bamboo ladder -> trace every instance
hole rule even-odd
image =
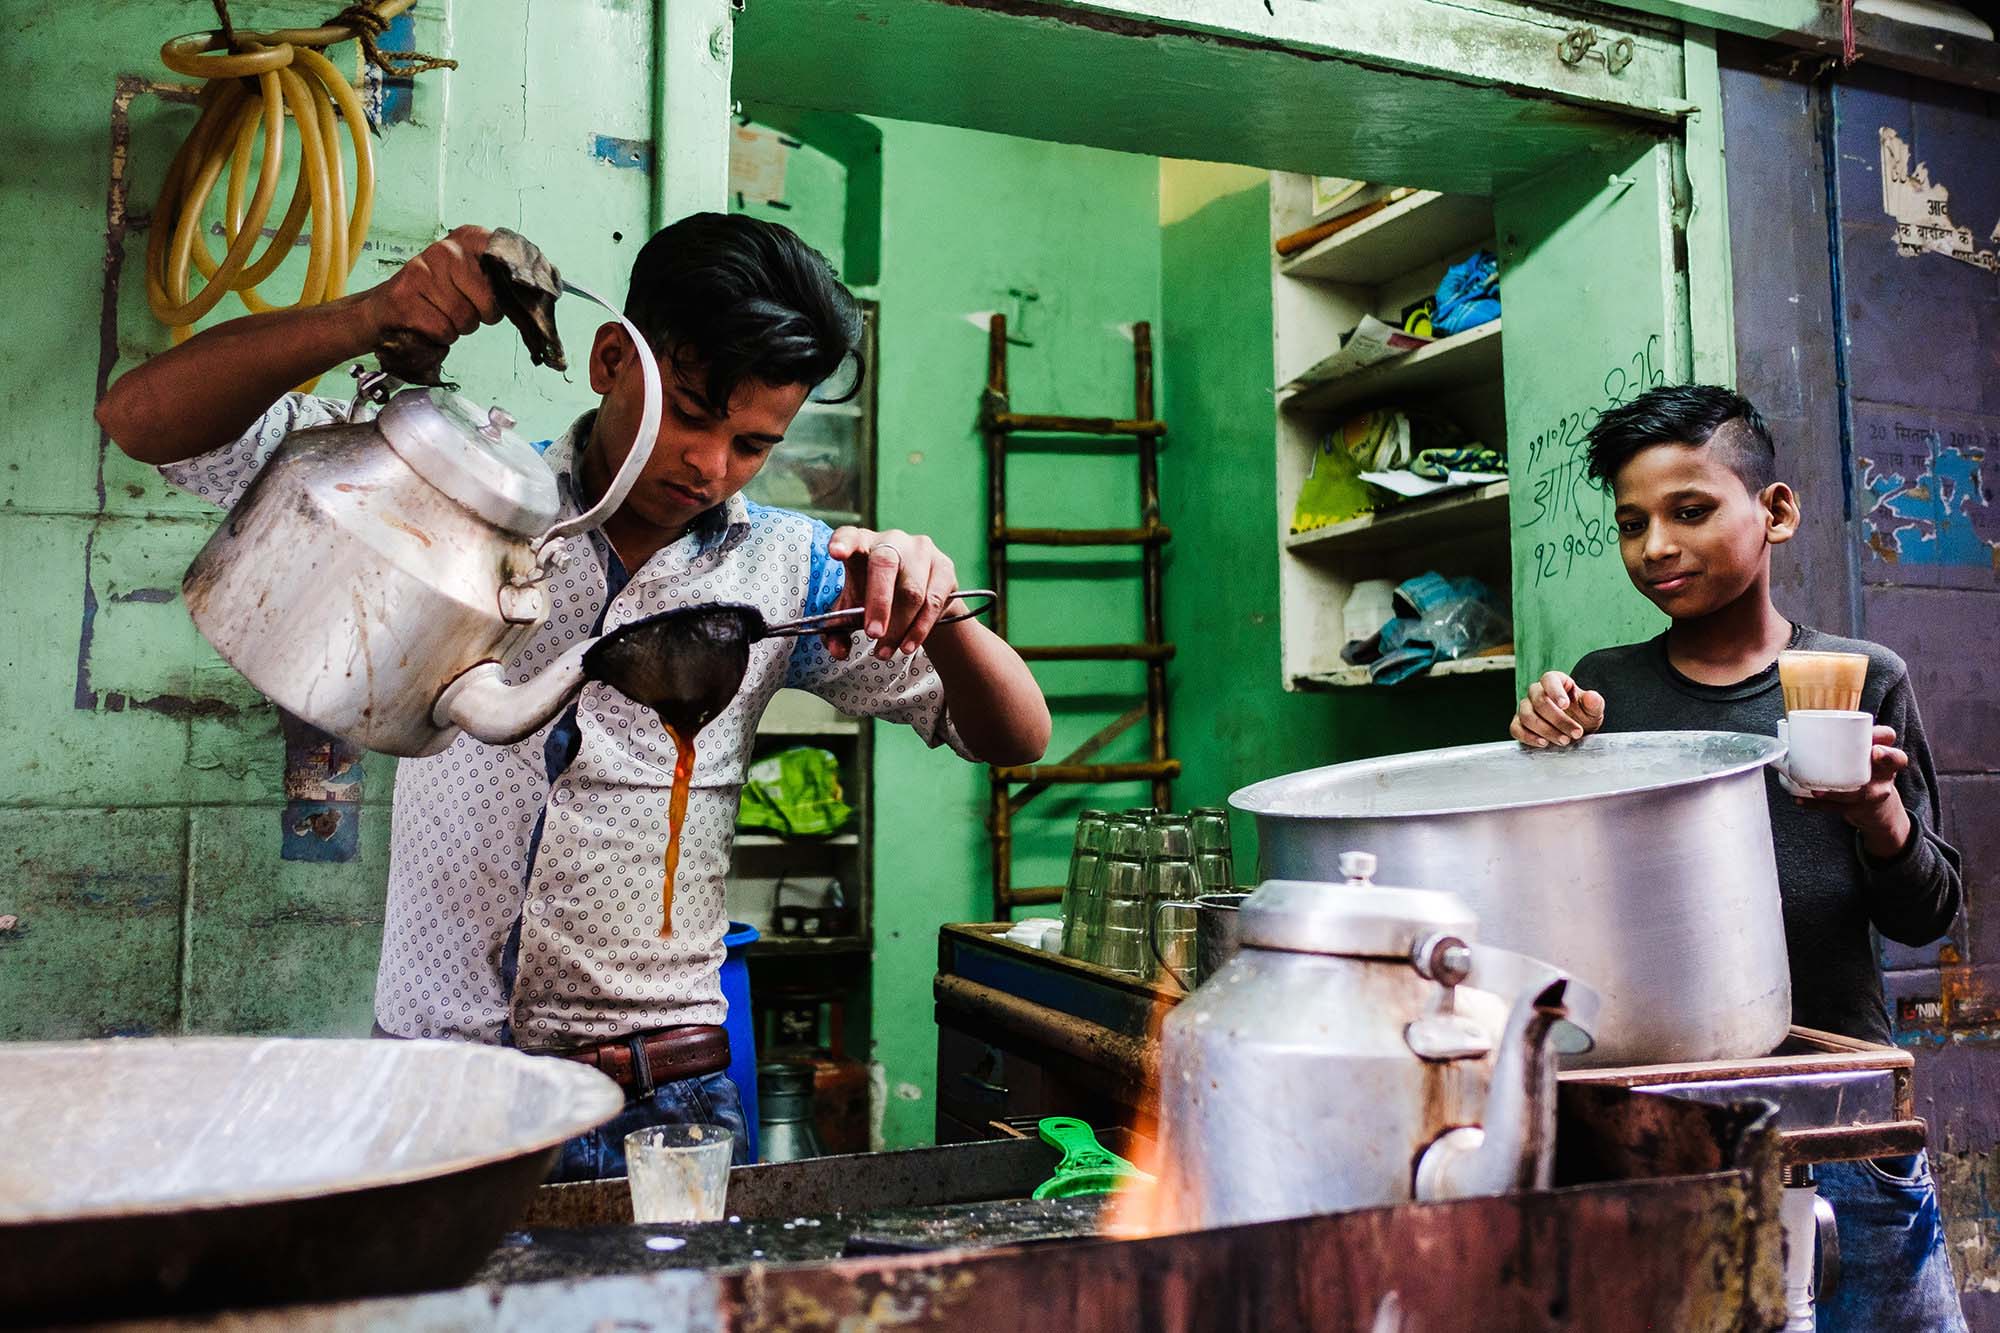
[[[1182,767],[1168,752],[1166,664],[1176,650],[1162,633],[1162,549],[1172,534],[1159,520],[1158,449],[1167,425],[1153,416],[1153,357],[1149,323],[1134,326],[1135,407],[1131,419],[1027,414],[1011,410],[1007,379],[1008,340],[1004,315],[994,315],[990,322],[988,380],[981,407],[981,428],[988,454],[989,576],[1000,597],[994,612],[995,631],[1007,635],[1008,553],[1012,546],[1069,547],[1141,546],[1144,639],[1141,643],[1017,646],[1025,661],[1137,661],[1146,663],[1146,698],[1056,763],[991,767],[990,829],[993,842],[993,898],[996,919],[1007,919],[1014,907],[1059,902],[1063,886],[1017,887],[1012,882],[1013,823],[1032,799],[1056,785],[1149,781],[1155,808],[1171,809],[1171,783]],[[1006,454],[1014,435],[1067,435],[1136,442],[1141,525],[1133,528],[1081,529],[1010,527],[1006,494]],[[1148,758],[1140,763],[1092,763],[1093,757],[1142,720],[1148,724]]]

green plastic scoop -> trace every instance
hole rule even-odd
[[[1153,1181],[1153,1177],[1101,1146],[1089,1125],[1075,1118],[1051,1117],[1039,1121],[1039,1134],[1043,1141],[1064,1151],[1053,1175],[1033,1191],[1034,1200],[1077,1198],[1110,1193],[1127,1181]]]

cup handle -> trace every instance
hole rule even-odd
[[[1169,962],[1161,948],[1159,936],[1161,914],[1171,909],[1197,910],[1197,903],[1169,899],[1155,904],[1147,926],[1148,945],[1154,957],[1161,967],[1183,991],[1190,992],[1194,989]]]

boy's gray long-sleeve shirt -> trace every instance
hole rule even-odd
[[[1891,1040],[1875,933],[1915,947],[1946,934],[1960,909],[1960,854],[1938,836],[1939,814],[1934,766],[1905,663],[1895,653],[1876,644],[1834,636],[1800,626],[1793,635],[1793,649],[1865,653],[1871,662],[1860,707],[1894,730],[1911,760],[1897,784],[1914,829],[1910,842],[1898,856],[1880,862],[1862,852],[1857,832],[1834,812],[1800,808],[1771,771],[1766,776],[1793,989],[1794,1023],[1885,1044]],[[1571,673],[1577,684],[1605,695],[1605,731],[1714,730],[1773,735],[1785,708],[1776,666],[1730,686],[1708,686],[1689,679],[1670,666],[1664,637],[1590,653]]]

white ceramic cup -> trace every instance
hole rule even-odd
[[[1839,710],[1795,710],[1779,720],[1778,738],[1788,749],[1784,768],[1794,786],[1817,791],[1852,791],[1866,785],[1872,776],[1873,716],[1867,712]]]

